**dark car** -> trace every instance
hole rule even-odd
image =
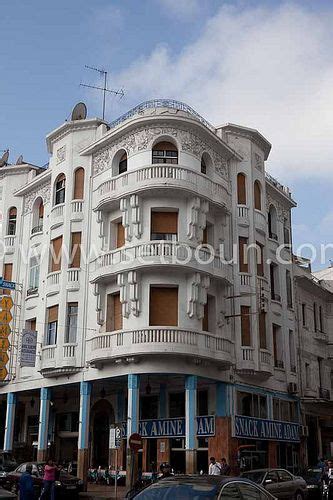
[[[263,487],[279,499],[298,500],[302,500],[307,497],[307,485],[303,477],[295,476],[285,469],[277,468],[272,468],[270,469],[262,469],[247,471],[241,474],[241,477],[247,478]]]
[[[17,467],[17,463],[10,453],[4,451],[0,451],[0,485],[4,485],[5,484],[8,472],[12,471],[13,470]]]
[[[17,495],[6,490],[1,487],[0,488],[0,500],[13,500],[17,499]]]
[[[174,476],[160,480],[137,493],[126,498],[134,498],[137,500],[185,500],[194,498],[198,500],[260,500],[273,500],[276,498],[261,487],[246,479],[235,477],[235,478],[224,476],[210,476],[205,475],[201,476]]]
[[[44,467],[45,463],[29,462],[18,465],[17,469],[7,474],[5,488],[17,494],[18,490],[19,482],[22,473],[26,472],[26,467],[28,463],[32,463],[32,474],[35,490],[35,498],[38,499],[41,493],[43,483]],[[59,477],[55,482],[56,499],[60,499],[68,497],[78,497],[79,492],[83,490],[83,482],[78,478],[71,475],[64,471],[60,471]]]
[[[312,500],[321,500],[322,496],[322,469],[318,467],[310,467],[300,473],[301,476],[303,477],[307,484],[308,498]]]

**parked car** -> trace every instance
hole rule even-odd
[[[17,499],[17,495],[8,491],[7,491],[1,487],[0,488],[0,500],[12,500]]]
[[[17,467],[17,463],[10,453],[2,451],[0,451],[0,485],[1,485],[5,484],[7,475],[8,473],[9,472],[13,470]]]
[[[137,500],[158,500],[162,498],[165,500],[186,500],[195,498],[205,500],[265,500],[274,500],[275,497],[258,485],[244,478],[221,476],[210,476],[204,475],[202,476],[172,476],[168,478],[162,479],[145,488],[140,492],[127,495],[127,498],[134,498]]]
[[[35,490],[35,498],[38,499],[41,493],[43,483],[44,467],[45,463],[29,462],[19,465],[16,469],[8,474],[6,480],[5,487],[14,493],[18,494],[18,487],[20,478],[22,473],[26,472],[27,463],[32,463],[32,474]],[[65,471],[60,471],[59,479],[55,481],[56,499],[62,499],[68,497],[78,497],[79,492],[83,490],[83,483],[79,478],[72,476]]]
[[[307,497],[307,482],[301,477],[295,476],[285,469],[275,468],[269,469],[262,469],[247,471],[241,474],[241,477],[247,478],[263,487],[279,499],[298,500],[302,500]]]
[[[300,473],[300,474],[304,479],[307,483],[308,495],[309,500],[321,500],[322,496],[322,469],[318,467],[310,467],[305,470]]]

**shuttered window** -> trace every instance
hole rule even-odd
[[[261,187],[259,181],[255,181],[254,186],[254,208],[258,210],[261,210]]]
[[[7,234],[10,235],[15,235],[16,233],[17,215],[17,211],[16,207],[12,207],[9,209],[8,216],[8,223]]]
[[[178,288],[174,287],[150,287],[150,326],[178,326]]]
[[[118,248],[124,246],[125,242],[125,229],[121,222],[120,222],[118,223],[117,224],[117,236],[116,247]]]
[[[257,257],[257,275],[260,276],[264,276],[264,262],[263,247],[264,246],[257,242],[256,241],[257,249],[256,255]]]
[[[12,263],[6,263],[8,264],[4,264],[3,271],[3,276],[4,280],[9,281],[13,280],[12,279],[13,265]],[[5,289],[3,289],[2,292],[3,295],[9,295],[11,294],[11,290]],[[0,288],[0,292],[1,294],[1,290]]]
[[[57,179],[56,181],[55,188],[55,205],[61,204],[65,202],[65,199],[66,179],[64,174],[60,174]]]
[[[58,317],[58,305],[47,308],[49,309],[48,310],[47,323],[46,327],[47,326],[45,334],[45,345],[55,345],[57,342]]]
[[[74,176],[74,199],[78,200],[82,200],[84,197],[84,179],[85,173],[84,169],[80,167],[75,171]]]
[[[151,240],[176,240],[178,231],[178,212],[157,212],[153,211],[155,212],[151,212]]]
[[[71,245],[70,264],[69,268],[80,268],[81,252],[81,232],[73,232],[71,235]]]
[[[249,267],[248,262],[248,254],[247,250],[248,244],[248,238],[243,237],[239,237],[239,271],[242,272],[248,272]]]
[[[152,153],[152,163],[155,164],[165,163],[176,164],[178,163],[178,152],[177,148],[174,144],[167,142],[160,142],[154,146]]]
[[[246,205],[246,178],[244,174],[240,173],[237,176],[237,203],[240,205]]]
[[[116,293],[108,295],[107,300],[107,310],[106,327],[107,331],[111,331],[120,330],[123,328],[122,307],[120,300],[120,293]]]
[[[248,306],[241,306],[241,342],[242,346],[250,346],[251,344],[251,337],[250,316],[250,307]]]
[[[62,247],[62,236],[51,241],[51,257],[50,268],[50,272],[55,272],[61,270]]]
[[[266,329],[266,313],[264,312],[260,312],[259,315],[259,333],[260,347],[261,349],[265,349],[267,348]]]

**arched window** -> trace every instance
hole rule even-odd
[[[246,178],[245,174],[241,173],[240,172],[237,176],[237,203],[240,205],[246,205]]]
[[[268,213],[268,228],[269,238],[276,240],[278,239],[277,232],[277,213],[276,208],[272,205],[270,205]]]
[[[112,175],[115,176],[119,175],[126,172],[127,170],[127,153],[124,149],[120,149],[114,156],[112,162]]]
[[[44,208],[43,202],[42,198],[37,198],[34,204],[33,209],[33,221],[32,234],[43,231]]]
[[[127,170],[127,153],[125,152],[121,157],[119,163],[119,174],[125,173]]]
[[[178,164],[178,151],[177,147],[173,144],[169,142],[164,141],[158,143],[154,145],[152,152],[152,163],[155,164],[167,163],[172,164]]]
[[[10,235],[15,235],[16,233],[17,215],[17,211],[16,207],[11,207],[8,212],[8,217],[7,234]]]
[[[260,182],[256,180],[254,183],[254,208],[258,210],[261,210],[261,187]]]
[[[202,154],[201,161],[201,173],[207,175],[209,175],[212,171],[212,164],[213,166],[212,160],[209,154],[205,152]]]
[[[57,179],[55,183],[55,192],[54,205],[58,205],[64,203],[65,201],[65,196],[66,178],[64,174],[60,174],[57,178]]]
[[[84,181],[85,173],[84,169],[81,167],[77,169],[76,169],[74,173],[74,188],[73,199],[76,200],[82,200],[84,197]]]
[[[207,167],[204,157],[202,157],[201,160],[201,173],[206,175],[207,173]]]

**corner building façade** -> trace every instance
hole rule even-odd
[[[126,468],[127,436],[139,430],[145,441],[138,457],[143,471],[151,471],[153,463],[170,462],[175,470],[189,473],[207,469],[209,456],[225,457],[235,469],[241,461],[251,467],[281,465],[295,471],[306,458],[298,392],[298,370],[291,256],[291,210],[295,205],[289,191],[264,171],[271,145],[258,131],[232,124],[215,128],[185,104],[164,99],[144,103],[109,125],[98,118],[66,122],[46,137],[50,160],[47,170],[25,163],[0,168],[1,209],[4,215],[2,231],[4,251],[2,266],[4,277],[19,284],[12,294],[15,303],[11,339],[11,359],[7,366],[9,375],[0,388],[0,418],[4,448],[22,459],[54,457],[59,461],[78,460],[78,473],[83,479],[88,465],[115,465],[114,453],[109,450],[109,429],[114,423],[122,428],[122,442],[117,465]],[[35,367],[21,366],[22,330],[38,331]],[[282,254],[288,264],[279,264],[276,250],[285,243]],[[236,263],[227,263],[236,252]],[[244,252],[251,245],[257,249]]]

